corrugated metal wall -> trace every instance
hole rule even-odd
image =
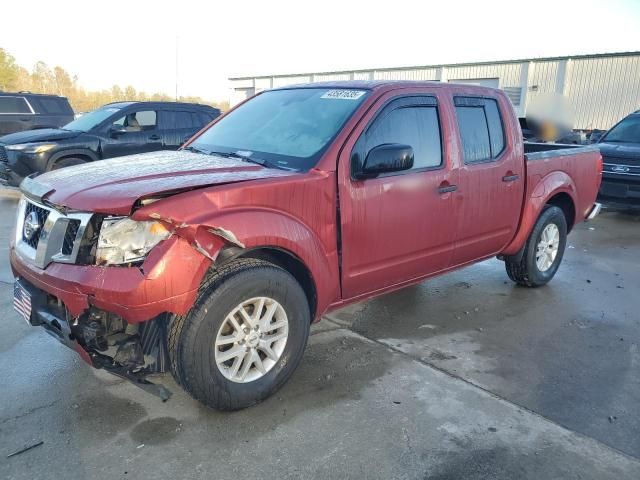
[[[585,128],[605,126],[609,127],[632,111],[640,109],[640,56],[633,57],[598,58],[575,60],[571,61],[568,71],[567,94],[570,104],[574,106],[576,115],[576,124],[581,125]]]
[[[640,109],[640,51],[621,54],[609,54],[548,59],[496,62],[476,64],[429,66],[364,71],[326,72],[300,75],[249,77],[230,79],[232,88],[231,103],[234,104],[261,90],[298,83],[340,80],[398,80],[465,81],[497,79],[499,88],[505,89],[512,100],[518,115],[524,116],[528,105],[548,94],[564,95],[570,108],[574,111],[574,128],[608,128],[632,111]]]

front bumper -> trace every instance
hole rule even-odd
[[[603,178],[599,192],[600,197],[609,199],[613,199],[620,202],[640,203],[640,175],[621,174],[617,175],[603,173]]]
[[[36,326],[43,327],[45,331],[66,346],[77,352],[86,363],[93,366],[93,362],[88,352],[74,339],[66,309],[58,302],[45,292],[37,288],[23,279],[16,279],[23,289],[29,292],[31,299],[31,315],[28,321],[31,326]]]
[[[72,318],[78,317],[91,306],[120,316],[130,323],[137,323],[153,319],[163,313],[186,314],[195,301],[200,283],[211,263],[210,259],[198,252],[182,238],[174,235],[154,248],[141,266],[125,267],[108,267],[52,263],[44,269],[37,268],[24,258],[12,246],[10,255],[12,269],[15,277],[60,300]]]
[[[37,171],[44,171],[43,166],[46,166],[49,158],[49,152],[45,152],[38,154],[26,154],[22,152],[8,150],[5,146],[0,146],[3,150],[0,154],[0,179],[13,186],[18,186],[25,177]]]

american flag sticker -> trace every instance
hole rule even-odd
[[[15,310],[30,324],[31,310],[31,297],[28,291],[24,288],[16,281],[14,284],[14,298],[13,305]]]

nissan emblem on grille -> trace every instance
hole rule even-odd
[[[35,211],[31,211],[26,217],[24,223],[23,232],[24,236],[27,240],[31,240],[36,233],[41,227],[38,217]]]

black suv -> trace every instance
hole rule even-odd
[[[34,94],[28,92],[10,93],[0,93],[0,135],[4,135],[25,130],[44,128],[53,128],[63,126],[74,119],[74,112],[66,98],[54,95]]]
[[[23,178],[35,172],[42,172],[102,159],[160,150],[175,150],[204,126],[220,115],[220,110],[206,105],[166,102],[120,102],[106,105],[82,116],[58,129],[43,129],[16,133],[0,137],[0,178],[12,185],[19,185]]]
[[[600,195],[606,203],[619,203],[640,205],[640,110],[626,117],[603,135],[597,144],[602,154],[604,163],[602,184],[600,190]]]

